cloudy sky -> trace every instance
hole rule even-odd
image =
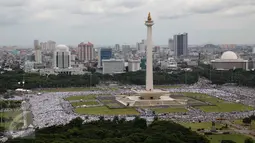
[[[112,45],[116,43],[123,44],[134,44],[142,39],[146,39],[146,29],[144,22],[147,16],[148,12],[150,12],[155,23],[153,31],[153,40],[155,44],[163,45],[167,45],[167,40],[175,34],[185,32],[189,33],[189,44],[204,44],[208,43],[219,44],[225,43],[246,44],[251,44],[255,43],[255,0],[0,0],[0,45],[32,45],[35,38],[41,41],[54,40],[59,44],[75,45],[83,41],[90,41],[96,45]]]

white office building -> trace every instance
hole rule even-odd
[[[112,74],[119,73],[123,73],[125,67],[124,66],[124,59],[104,59],[106,60],[102,60],[103,70],[103,74]]]
[[[177,69],[178,65],[177,67],[177,62],[173,59],[175,58],[169,58],[166,60],[164,60],[160,62],[161,66],[161,69]]]
[[[53,53],[53,68],[60,69],[72,68],[71,67],[71,52],[70,52],[68,47],[64,45],[58,45],[55,49]]]
[[[41,42],[40,44],[42,51],[46,53],[50,53],[53,52],[56,46],[56,42],[54,41],[48,40],[50,41],[45,42]]]
[[[141,60],[128,60],[128,71],[131,72],[139,71],[141,68],[140,69]]]

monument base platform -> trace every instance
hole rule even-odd
[[[153,91],[139,90],[133,90],[133,91],[138,94],[127,96],[129,95],[118,95],[116,96],[116,100],[126,106],[135,107],[143,107],[160,106],[182,106],[187,104],[187,100],[183,99],[175,99],[170,97],[171,94],[167,91],[160,90],[158,89],[154,89]]]

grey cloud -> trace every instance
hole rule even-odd
[[[0,0],[0,7],[14,7],[23,6],[27,4],[29,0]]]

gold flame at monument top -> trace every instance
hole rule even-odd
[[[147,20],[149,21],[152,21],[151,15],[149,11],[148,18]]]

